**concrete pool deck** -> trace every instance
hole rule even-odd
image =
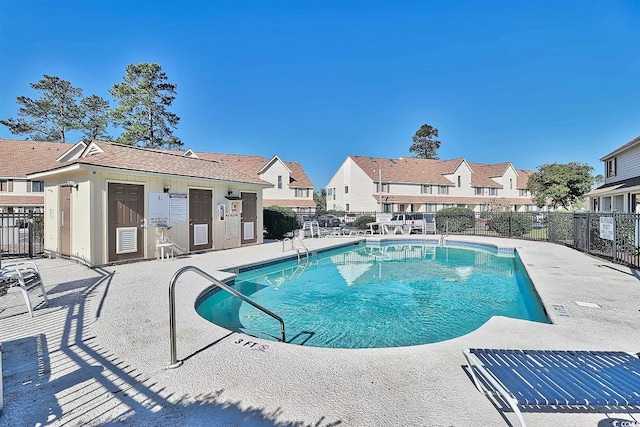
[[[14,289],[0,300],[0,340],[3,344],[4,408],[0,418],[0,426],[34,425],[257,426],[489,426],[518,425],[514,413],[500,411],[474,387],[465,370],[462,349],[469,347],[640,351],[640,272],[598,259],[560,245],[517,240],[451,236],[446,241],[480,241],[508,247],[516,247],[554,324],[543,324],[495,316],[475,332],[448,341],[411,347],[349,350],[306,347],[268,341],[232,333],[203,320],[196,314],[192,303],[208,283],[191,272],[182,276],[177,285],[177,357],[185,361],[178,369],[165,369],[169,362],[168,283],[178,268],[192,264],[209,272],[282,256],[280,242],[189,256],[169,261],[150,261],[93,269],[62,259],[37,259],[51,303],[36,309],[34,319],[30,318],[20,294]],[[620,420],[640,420],[640,414],[574,412],[523,412],[529,426],[620,426]],[[354,240],[346,238],[304,240],[311,251]],[[599,304],[599,308],[580,305],[575,302]]]

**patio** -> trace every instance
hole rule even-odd
[[[53,425],[60,426],[117,424],[131,425],[350,426],[506,425],[516,423],[514,413],[500,411],[476,389],[467,375],[462,349],[471,347],[640,351],[640,274],[634,270],[594,258],[563,246],[538,242],[451,235],[446,241],[484,241],[517,248],[554,324],[547,325],[496,316],[475,332],[452,340],[419,346],[383,349],[338,350],[298,346],[262,340],[224,330],[201,319],[192,308],[196,296],[208,283],[194,275],[185,275],[177,285],[178,356],[185,364],[169,371],[168,283],[177,269],[190,264],[208,271],[268,260],[283,254],[281,242],[207,253],[163,262],[150,261],[93,269],[62,259],[37,259],[50,300],[49,306],[36,308],[34,319],[30,318],[20,294],[14,291],[0,300],[0,340],[3,344],[4,407],[0,420],[5,425]],[[612,426],[621,420],[639,420],[639,414],[593,412],[585,410],[523,413],[528,425]],[[354,238],[304,239],[310,251],[352,241]],[[575,303],[596,303],[598,308]]]

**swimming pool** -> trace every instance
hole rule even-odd
[[[364,244],[328,251],[311,257],[308,262],[288,261],[240,273],[235,280],[234,288],[284,319],[288,342],[301,345],[337,348],[370,348],[408,346],[443,341],[466,334],[478,328],[493,316],[498,315],[540,322],[549,322],[533,286],[517,254],[500,252],[494,249],[444,246],[421,243],[395,243]],[[215,289],[197,304],[197,312],[206,319],[229,330],[274,340],[279,336],[279,322],[224,291]]]

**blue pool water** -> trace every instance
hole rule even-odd
[[[291,261],[244,272],[238,275],[234,286],[239,291],[284,319],[288,342],[311,346],[338,348],[372,348],[416,345],[447,340],[471,332],[496,315],[542,322],[549,321],[518,256],[485,249],[412,244],[361,244],[312,256],[308,264]],[[199,303],[197,311],[204,318],[227,329],[262,338],[275,339],[280,337],[279,322],[222,290],[218,290]]]

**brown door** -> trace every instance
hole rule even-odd
[[[71,252],[70,242],[71,230],[71,187],[64,187],[60,186],[60,204],[61,208],[60,217],[60,255],[70,256]]]
[[[242,201],[241,228],[241,244],[257,243],[257,195],[254,193],[241,193]]]
[[[108,218],[109,248],[109,262],[141,258],[144,254],[144,187],[141,185],[109,183],[108,188],[108,201],[109,211]]]
[[[212,190],[189,189],[189,232],[190,236],[189,243],[189,251],[195,251],[209,249],[213,248],[212,241]]]

